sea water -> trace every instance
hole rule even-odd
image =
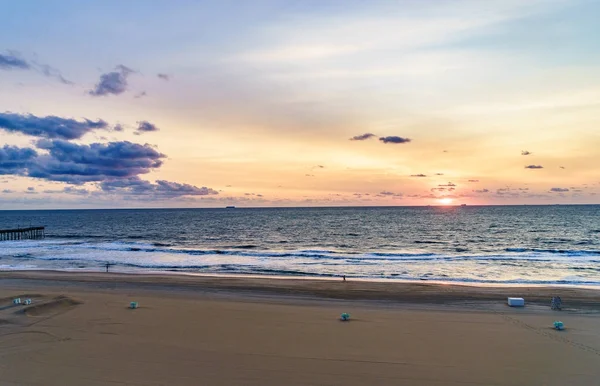
[[[185,209],[14,211],[0,211],[0,228],[46,225],[46,238],[42,240],[0,241],[0,270],[31,269],[81,270],[101,271],[109,262],[111,271],[146,272],[155,271],[212,274],[271,275],[297,277],[340,277],[380,280],[428,280],[473,283],[600,285],[600,205],[561,206],[512,206],[321,208]]]

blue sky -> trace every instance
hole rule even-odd
[[[600,102],[600,29],[595,16],[600,14],[600,1],[311,1],[204,1],[107,1],[97,2],[63,1],[1,2],[4,33],[0,35],[0,55],[26,61],[31,69],[0,68],[0,113],[107,122],[107,129],[86,131],[81,137],[68,139],[82,151],[97,143],[96,149],[114,149],[109,142],[148,145],[165,155],[160,165],[123,179],[108,171],[81,185],[81,178],[38,178],[40,164],[0,176],[9,193],[0,194],[0,208],[43,207],[282,205],[424,205],[442,202],[495,203],[597,203],[599,190]],[[3,145],[34,149],[45,166],[58,161],[31,131],[0,130]],[[107,73],[119,81],[120,92],[92,94]],[[376,138],[392,136],[410,139],[410,143],[384,143]],[[366,132],[376,135],[367,141],[347,141]],[[140,121],[152,124],[157,130],[139,131]],[[73,158],[71,172],[83,169]],[[28,120],[42,126],[48,128],[45,120]],[[36,194],[26,193],[28,187],[36,187]]]

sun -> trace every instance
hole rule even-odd
[[[448,205],[452,204],[454,200],[451,198],[441,198],[437,201],[442,205]]]

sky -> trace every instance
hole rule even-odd
[[[4,23],[0,37],[0,209],[273,206],[580,204],[600,204],[600,47],[599,0],[529,0],[263,1],[155,1],[143,0],[87,2],[76,0],[16,1],[0,0]]]

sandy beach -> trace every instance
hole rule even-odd
[[[526,287],[477,287],[442,285],[426,283],[388,283],[180,276],[47,272],[0,272],[0,385],[543,385],[596,385],[600,374],[600,291],[589,289]],[[522,309],[509,308],[504,303],[507,295],[524,296],[528,305]],[[560,312],[549,310],[549,298],[554,295],[561,295],[566,309]],[[12,306],[13,297],[32,298],[31,306]],[[559,333],[551,328],[554,320],[562,320],[568,329]],[[341,312],[351,313],[351,322],[338,321]],[[137,310],[128,309],[129,301],[138,301],[140,306]]]

